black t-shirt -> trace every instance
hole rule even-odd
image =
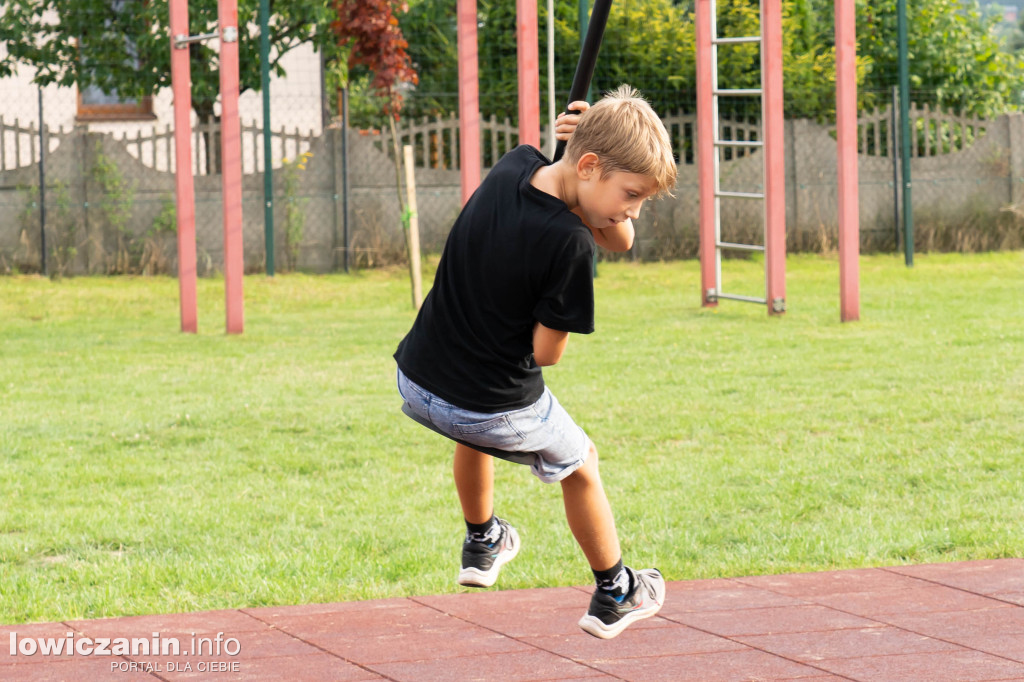
[[[591,232],[563,201],[532,186],[529,179],[540,166],[550,163],[537,149],[520,145],[500,159],[467,203],[450,231],[433,285],[411,329],[394,354],[399,367],[414,382],[462,409],[491,413],[523,408],[540,399],[544,386],[541,370],[533,360],[532,336],[535,321],[560,332],[591,333],[594,329],[593,264],[595,245]]]

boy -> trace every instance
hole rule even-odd
[[[664,601],[665,583],[658,569],[635,570],[623,565],[614,519],[598,473],[598,456],[594,445],[544,385],[541,368],[559,362],[570,334],[594,331],[593,266],[595,244],[620,252],[630,249],[634,235],[632,223],[646,198],[668,192],[675,184],[676,168],[667,131],[649,105],[631,87],[623,86],[591,107],[573,102],[582,115],[560,117],[559,137],[568,139],[564,157],[553,164],[530,146],[520,146],[503,156],[465,206],[450,232],[432,287],[413,326],[395,353],[403,412],[456,441],[453,475],[467,527],[458,582],[464,586],[489,587],[496,581],[499,569],[519,552],[519,534],[493,510],[493,456],[528,465],[542,481],[561,484],[568,523],[593,572],[598,585],[579,627],[598,638],[613,638],[634,621],[655,615]]]

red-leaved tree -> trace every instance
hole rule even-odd
[[[334,0],[337,18],[331,25],[342,52],[348,52],[348,68],[363,66],[374,75],[371,84],[377,94],[385,98],[384,113],[397,118],[402,102],[402,96],[397,87],[399,83],[418,84],[418,77],[407,52],[408,42],[404,39],[396,14],[408,12],[408,4],[402,0]]]
[[[384,101],[383,111],[389,122],[393,144],[397,191],[402,222],[405,233],[413,295],[413,304],[418,310],[420,303],[416,294],[419,288],[418,275],[419,269],[414,264],[409,232],[411,219],[402,190],[402,157],[395,123],[402,105],[402,96],[397,86],[401,83],[418,84],[418,78],[407,52],[408,42],[404,39],[396,14],[408,12],[408,4],[403,0],[333,0],[337,18],[332,24],[341,54],[348,54],[348,70],[361,65],[374,75],[370,85]]]

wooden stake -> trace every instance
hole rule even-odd
[[[412,145],[404,145],[403,151],[406,180],[408,220],[408,238],[413,306],[417,311],[421,308],[422,296],[422,282],[420,244],[418,224],[414,158]]]

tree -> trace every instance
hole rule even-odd
[[[1024,60],[1019,56],[1003,50],[995,29],[1000,17],[982,12],[976,0],[908,0],[909,44],[911,88],[914,101],[954,108],[986,118],[1020,106],[1020,94],[1024,86]],[[870,61],[864,88],[875,92],[887,92],[896,81],[898,57],[896,0],[861,0],[858,4],[858,32],[861,51]]]
[[[1000,36],[992,29],[998,18],[980,11],[976,0],[908,0],[914,100],[963,109],[986,117],[1016,107],[1024,87],[1021,57],[1001,47]],[[662,114],[681,109],[694,110],[694,4],[692,0],[614,0],[594,78],[595,94],[624,82],[637,86]],[[785,104],[786,115],[828,119],[834,115],[835,81],[834,0],[784,0],[783,9]],[[409,52],[422,80],[407,107],[417,115],[447,114],[457,110],[457,61],[454,12],[455,0],[416,0],[400,23],[410,43]],[[478,0],[481,114],[514,118],[517,110],[515,23],[515,3],[508,0]],[[896,79],[897,45],[896,0],[856,0],[858,23],[858,79],[861,107],[887,100]],[[579,51],[577,0],[555,0],[557,108],[563,107]],[[761,72],[757,45],[719,46],[719,79],[730,87],[756,87]],[[718,0],[718,32],[724,36],[756,35],[759,31],[758,0]],[[755,99],[744,101],[722,101],[723,114],[741,114],[758,108]],[[546,32],[542,27],[540,38],[542,97],[546,95]],[[540,3],[540,26],[547,24],[544,3]]]
[[[10,75],[20,63],[36,68],[35,82],[41,84],[77,85],[80,90],[93,85],[106,93],[129,99],[152,95],[171,84],[168,4],[164,2],[143,2],[124,0],[0,0],[0,39],[7,47],[7,54],[0,58],[0,77]],[[328,35],[319,28],[327,25],[331,12],[321,0],[271,0],[271,67],[278,76],[286,75],[280,61],[285,53],[306,41],[322,44]],[[190,45],[193,108],[202,121],[212,120],[219,91],[218,53],[207,42]],[[239,0],[240,89],[260,89],[258,0]],[[189,0],[190,27],[193,35],[217,30],[217,0]]]
[[[337,40],[337,56],[346,60],[348,71],[364,68],[370,75],[370,87],[382,100],[383,113],[397,116],[404,100],[398,86],[403,83],[415,86],[419,79],[406,50],[408,44],[403,35],[397,15],[408,11],[408,5],[402,0],[334,0],[336,17],[330,26]]]
[[[835,78],[835,57],[833,4],[825,8],[819,0],[796,0],[784,4],[783,28],[784,80],[785,84],[784,107],[786,116],[834,120],[836,87]],[[857,64],[858,86],[862,84],[867,61],[858,53]],[[863,102],[862,90],[858,87],[858,93]]]
[[[413,86],[419,81],[406,49],[408,45],[399,26],[397,14],[409,11],[405,0],[334,0],[336,18],[330,25],[337,39],[334,62],[343,62],[334,69],[342,73],[341,85],[346,88],[352,70],[365,69],[370,77],[369,85],[380,101],[380,113],[386,116],[391,128],[396,178],[396,186],[406,240],[413,294],[413,306],[418,309],[421,304],[416,295],[418,264],[414,264],[408,232],[410,218],[402,191],[402,156],[395,124],[404,100],[398,86],[405,84]]]
[[[629,0],[613,2],[593,80],[594,91],[599,93],[625,82],[638,86],[659,112],[679,109],[681,100],[693,97],[684,90],[693,83],[693,25],[686,20],[686,10],[669,0]],[[409,53],[422,79],[408,106],[417,115],[443,115],[457,110],[458,91],[455,0],[418,0],[400,23],[410,42]],[[477,0],[481,114],[515,118],[517,110],[516,3],[509,0]],[[557,110],[564,108],[578,58],[580,42],[577,0],[554,0]],[[541,105],[542,111],[547,107],[546,32],[547,18],[546,3],[538,3]]]
[[[695,109],[695,46],[694,3],[671,0],[616,0],[612,6],[593,80],[593,91],[598,94],[626,82],[639,88],[660,114]],[[454,0],[419,0],[400,22],[410,40],[409,52],[421,75],[420,87],[408,106],[419,115],[441,115],[457,110],[457,52],[455,42]],[[478,0],[481,114],[513,117],[517,109],[515,3],[504,0]],[[802,83],[813,90],[813,97],[787,96],[787,106],[807,107],[809,101],[827,112],[835,93],[826,80],[834,70],[834,51],[829,33],[832,25],[818,26],[812,0],[791,0],[785,3],[784,32],[788,54],[798,55],[797,60],[786,60],[786,81]],[[564,107],[579,53],[578,0],[555,0],[556,109]],[[758,46],[751,44],[719,47],[719,78],[730,87],[757,87],[760,70]],[[758,0],[719,0],[719,35],[755,35],[759,32]],[[754,100],[722,101],[723,114],[744,114]],[[546,10],[542,2],[539,14],[541,55],[546,55]],[[547,97],[547,77],[542,58],[541,79],[542,100]],[[820,102],[829,91],[831,98],[827,107]]]
[[[637,86],[659,114],[666,115],[680,109],[689,110],[694,99],[696,51],[692,11],[669,0],[642,0],[613,4],[595,71],[593,86],[595,97],[624,83]],[[564,82],[567,90],[577,61],[579,51],[578,42],[573,47],[568,78]],[[723,53],[726,62],[730,58]],[[573,26],[578,21],[573,17]]]

